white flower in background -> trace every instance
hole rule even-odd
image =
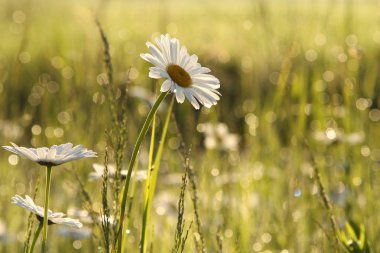
[[[89,175],[89,179],[90,181],[99,180],[102,178],[105,168],[106,167],[102,164],[94,163],[93,165],[94,171],[92,171]],[[147,177],[147,171],[145,170],[138,170],[136,174],[136,180],[137,182],[145,180]],[[109,164],[107,165],[108,171],[108,175],[111,179],[115,177],[116,170],[116,166],[113,164]],[[126,170],[121,170],[121,177],[124,178],[127,176],[128,171]],[[132,177],[134,177],[134,171],[132,171]]]
[[[92,234],[92,230],[91,229],[87,227],[83,227],[79,229],[75,229],[70,227],[60,227],[58,231],[60,235],[71,238],[75,240],[81,240],[85,239],[90,238]]]
[[[73,218],[77,219],[81,222],[87,224],[92,224],[93,222],[92,218],[90,214],[87,210],[79,209],[75,207],[71,207],[67,209],[67,215]]]
[[[20,147],[11,142],[12,146],[3,146],[3,148],[7,150],[37,163],[44,166],[56,166],[68,162],[88,157],[95,157],[97,156],[96,152],[83,148],[81,144],[74,147],[73,148],[73,144],[69,143],[58,145],[54,145],[49,148],[45,147],[35,148],[30,148]]]
[[[365,138],[365,133],[362,131],[355,132],[351,133],[344,133],[344,131],[340,129],[336,128],[328,128],[324,131],[315,131],[313,134],[314,139],[326,145],[330,145],[331,144],[340,142],[342,143],[346,143],[349,145],[355,145],[359,144],[363,142]]]
[[[210,150],[220,148],[218,149],[229,151],[235,151],[238,149],[240,138],[238,134],[230,133],[226,124],[222,123],[213,124],[209,123],[206,123],[197,125],[197,130],[205,135],[204,144],[206,148]]]
[[[190,56],[185,46],[180,47],[180,43],[177,38],[172,38],[167,34],[155,39],[158,48],[150,42],[145,43],[152,54],[145,53],[140,55],[143,59],[153,64],[155,66],[150,68],[149,77],[156,79],[166,78],[161,87],[161,92],[174,92],[178,103],[183,103],[186,97],[196,110],[200,108],[199,102],[200,103],[208,108],[216,104],[221,95],[216,89],[220,88],[220,83],[218,79],[212,75],[208,74],[211,70],[201,66],[198,62],[198,57],[194,54]]]
[[[41,223],[44,218],[44,208],[41,207],[36,205],[32,199],[27,195],[25,195],[25,199],[24,199],[18,195],[16,195],[11,199],[12,203],[24,208],[35,214],[40,221]],[[81,223],[77,220],[65,217],[64,218],[65,214],[61,213],[55,213],[50,210],[48,210],[48,224],[60,224],[78,228],[82,228],[82,223]]]

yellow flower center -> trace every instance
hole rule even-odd
[[[192,84],[192,80],[190,76],[183,68],[179,66],[174,64],[170,64],[167,68],[167,72],[172,80],[180,86],[185,88],[190,86]]]

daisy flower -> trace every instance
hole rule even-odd
[[[67,237],[71,238],[75,240],[81,240],[90,238],[92,234],[92,230],[91,229],[87,227],[83,227],[80,229],[76,229],[69,227],[60,227],[58,231],[59,234],[65,237]]]
[[[155,66],[150,68],[149,77],[156,79],[166,78],[161,87],[161,92],[165,92],[169,91],[175,93],[177,102],[183,103],[186,97],[196,110],[200,108],[199,103],[208,108],[216,104],[221,94],[216,90],[220,87],[220,83],[218,79],[212,75],[208,74],[211,70],[209,68],[203,67],[198,63],[198,57],[194,54],[190,56],[185,47],[180,45],[180,43],[177,38],[172,38],[167,34],[155,39],[156,46],[150,42],[147,42],[146,44],[151,53],[140,54],[142,58]]]
[[[44,166],[56,166],[68,162],[88,157],[95,157],[97,156],[96,152],[83,148],[81,144],[74,147],[73,148],[73,144],[69,143],[58,145],[54,145],[49,148],[45,147],[35,148],[30,148],[20,147],[11,142],[12,146],[3,146],[3,148],[7,150],[37,163]]]
[[[95,163],[92,165],[95,171],[90,172],[88,179],[91,181],[102,179],[102,177],[104,173],[105,167],[103,164]],[[136,175],[136,180],[137,182],[144,181],[147,177],[147,171],[145,170],[137,170]],[[116,166],[113,164],[108,164],[107,169],[108,167],[108,175],[110,178],[114,178],[116,174]],[[126,170],[121,170],[120,173],[122,179],[126,179],[128,171]],[[132,177],[134,177],[134,171],[132,171]]]
[[[221,150],[230,151],[234,151],[238,150],[240,138],[238,134],[230,133],[228,128],[226,124],[222,123],[218,123],[214,124],[210,123],[204,123],[197,126],[197,131],[204,133],[205,137],[204,144],[206,148],[211,150],[219,148]]]
[[[41,207],[36,205],[32,199],[27,195],[25,195],[25,199],[19,196],[20,195],[15,195],[15,196],[11,198],[13,204],[15,204],[35,214],[40,222],[42,222],[44,218],[44,208]],[[77,220],[65,217],[65,213],[55,213],[50,210],[48,210],[47,215],[48,219],[48,223],[49,225],[54,224],[61,224],[73,227],[80,228],[82,227],[82,223],[81,223]]]

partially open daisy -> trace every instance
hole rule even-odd
[[[177,102],[183,103],[186,97],[190,102],[194,108],[199,109],[200,107],[199,103],[209,108],[217,103],[221,94],[216,90],[220,87],[220,83],[218,79],[212,75],[208,74],[211,69],[203,67],[198,63],[198,57],[194,54],[190,56],[187,51],[186,47],[180,45],[178,39],[172,38],[167,34],[155,39],[158,48],[150,42],[146,43],[151,53],[141,54],[141,57],[155,66],[150,68],[149,77],[157,79],[166,78],[161,87],[161,92],[173,91],[176,95]]]
[[[36,205],[32,199],[27,195],[25,195],[25,199],[18,195],[16,195],[11,199],[13,203],[28,210],[37,216],[37,218],[42,224],[42,222],[44,218],[44,208],[41,207]],[[60,224],[78,228],[82,228],[82,223],[81,223],[77,220],[66,217],[64,213],[55,213],[50,210],[48,210],[47,215],[48,219],[48,223],[49,225],[56,224]]]
[[[35,148],[30,148],[20,147],[11,142],[12,146],[3,146],[3,148],[7,150],[37,163],[44,166],[56,166],[64,163],[83,158],[88,157],[95,157],[97,156],[96,152],[91,151],[84,148],[80,145],[73,147],[73,144],[69,143],[58,145],[54,145],[49,148],[45,147]]]

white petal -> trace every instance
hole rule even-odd
[[[199,108],[200,110],[200,106],[198,102],[193,95],[191,91],[191,89],[187,89],[184,91],[185,95],[190,102],[192,104],[194,108],[198,110]]]
[[[219,100],[220,99],[217,93],[220,93],[214,90],[208,89],[207,89],[195,86],[192,86],[194,90],[198,91],[196,92],[201,92],[201,93],[206,95],[216,100]]]
[[[197,56],[193,54],[192,56],[188,57],[187,56],[186,62],[182,67],[187,71],[191,70],[194,66],[195,64],[197,67],[197,61],[198,57]]]
[[[190,57],[187,52],[187,48],[184,46],[182,46],[180,50],[178,61],[179,62],[177,62],[179,66],[183,67],[188,58]]]
[[[175,64],[178,64],[178,59],[179,49],[180,45],[179,47],[179,41],[176,39],[171,39],[170,42],[170,50],[171,58],[171,62]]]
[[[216,104],[218,102],[215,99],[203,91],[198,89],[195,89],[194,87],[193,92],[194,96],[198,99],[200,103],[202,103],[205,107],[210,108],[211,106]]]
[[[170,50],[170,37],[168,34],[167,36],[161,35],[159,39],[157,37],[156,42],[156,43],[160,48],[164,57],[166,58],[168,64],[171,63]]]
[[[208,68],[204,67],[197,67],[199,68],[194,68],[188,71],[188,72],[190,75],[201,74],[205,74],[210,72],[212,71]]]
[[[153,55],[154,56],[160,61],[165,64],[168,64],[168,62],[163,55],[162,52],[159,51],[151,42],[147,42],[146,44],[149,49]]]
[[[150,67],[149,70],[150,70],[149,75],[149,77],[157,79],[162,78],[169,78],[169,77],[166,71],[159,67]]]
[[[203,82],[215,84],[220,84],[220,80],[215,77],[209,74],[194,74],[196,75],[192,75],[192,80],[195,82]]]
[[[73,144],[71,143],[65,143],[67,144],[62,144],[58,146],[57,150],[57,154],[65,153],[73,147]]]
[[[160,62],[157,58],[151,55],[151,54],[146,53],[144,54],[140,54],[141,57],[145,60],[151,63],[156,66],[163,68],[165,68],[165,64],[164,62]]]
[[[174,83],[170,80],[168,79],[164,81],[160,89],[161,92],[166,92],[172,88],[173,84]]]
[[[50,148],[49,152],[47,154],[46,158],[49,159],[54,160],[54,159],[56,155],[56,149],[54,148]]]
[[[178,103],[183,103],[185,99],[185,97],[184,93],[183,88],[177,86],[176,89],[176,99]]]

